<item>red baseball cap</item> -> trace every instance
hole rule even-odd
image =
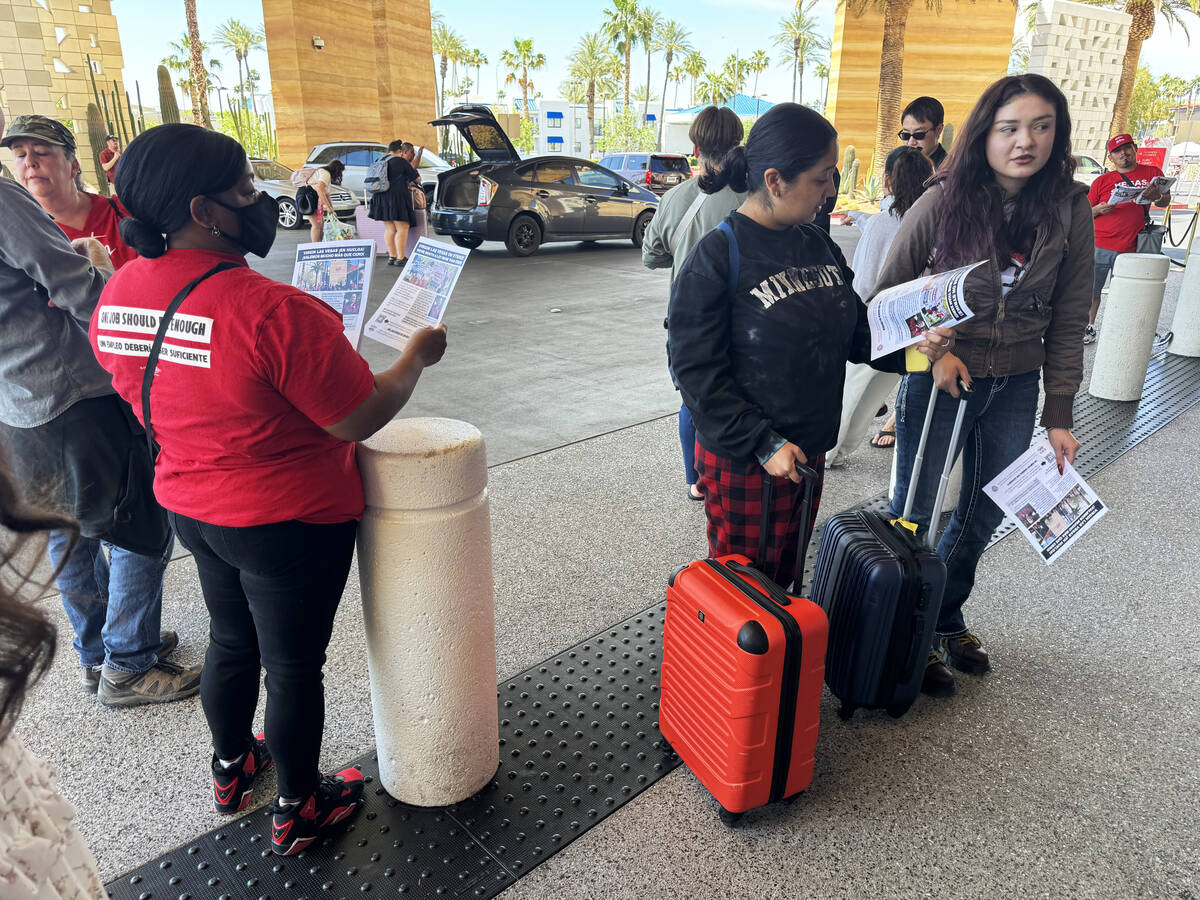
[[[1107,152],[1110,154],[1117,149],[1128,144],[1134,144],[1135,140],[1130,134],[1122,133],[1114,136],[1107,142]]]

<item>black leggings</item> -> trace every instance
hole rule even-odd
[[[351,564],[357,521],[322,525],[291,521],[248,527],[216,526],[173,513],[169,515],[180,540],[193,553],[210,619],[210,638],[201,685],[201,698],[217,757],[233,760],[249,748],[258,696],[260,667],[266,669],[265,737],[277,767],[280,796],[304,797],[316,788],[324,717],[322,670],[334,620]]]

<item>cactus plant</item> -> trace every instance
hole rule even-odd
[[[108,133],[99,106],[93,102],[87,105],[86,115],[88,138],[96,173],[98,173],[99,189],[107,195],[111,192],[107,178],[103,176],[103,171],[99,158],[99,153],[105,146],[105,139]]]
[[[843,157],[843,162],[841,170],[842,178],[839,188],[839,195],[850,196],[857,176],[857,169],[855,169],[855,179],[851,179],[848,177],[852,167],[856,162],[855,146],[849,144],[845,150]]]
[[[954,126],[950,123],[945,123],[941,137],[941,143],[948,152],[952,147],[955,134]]]
[[[111,93],[112,107],[115,112],[115,116],[122,145],[127,145],[133,136],[129,134],[115,81],[113,81],[114,88]]]
[[[140,84],[135,79],[135,90],[138,100],[138,111],[139,133],[145,131],[145,125],[143,105],[140,94]]]
[[[844,194],[848,197],[853,196],[857,186],[861,160],[853,159],[850,163],[848,170],[842,176],[841,186]]]
[[[158,87],[162,122],[176,124],[180,122],[180,113],[174,93],[169,71],[165,66],[159,65],[157,71]]]
[[[98,111],[104,105],[104,122],[107,130],[106,133],[113,133],[113,127],[111,119],[108,114],[106,102],[102,103],[102,96],[98,90],[95,79],[93,64],[89,54],[85,54],[88,65],[89,76]]]

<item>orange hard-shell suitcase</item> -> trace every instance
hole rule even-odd
[[[796,795],[811,785],[829,624],[823,609],[808,600],[786,592],[739,555],[695,561],[676,572],[668,587],[661,671],[659,726],[663,737],[719,803],[722,822],[732,825],[745,811]],[[816,471],[801,467],[808,484],[805,510],[810,509]],[[805,547],[798,552],[796,584],[801,584]]]

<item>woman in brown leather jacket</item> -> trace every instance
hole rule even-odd
[[[1085,189],[1073,181],[1069,114],[1063,93],[1042,75],[1004,77],[988,88],[970,114],[946,164],[928,190],[905,217],[876,286],[876,292],[916,278],[927,270],[938,272],[986,259],[966,280],[966,301],[975,316],[956,328],[956,346],[928,371],[904,376],[898,399],[896,488],[892,496],[892,513],[898,515],[910,482],[917,445],[934,381],[939,389],[913,516],[922,531],[929,525],[943,449],[948,445],[958,405],[959,381],[972,387],[958,447],[963,454],[963,482],[959,502],[937,548],[947,567],[947,582],[924,684],[924,692],[943,697],[954,692],[954,679],[944,662],[974,675],[991,668],[981,641],[967,629],[961,609],[973,587],[977,562],[1004,514],[981,490],[1030,445],[1042,381],[1046,395],[1041,419],[1059,461],[1072,460],[1080,444],[1071,433],[1073,400],[1082,379],[1082,335],[1090,303],[1093,227]]]

